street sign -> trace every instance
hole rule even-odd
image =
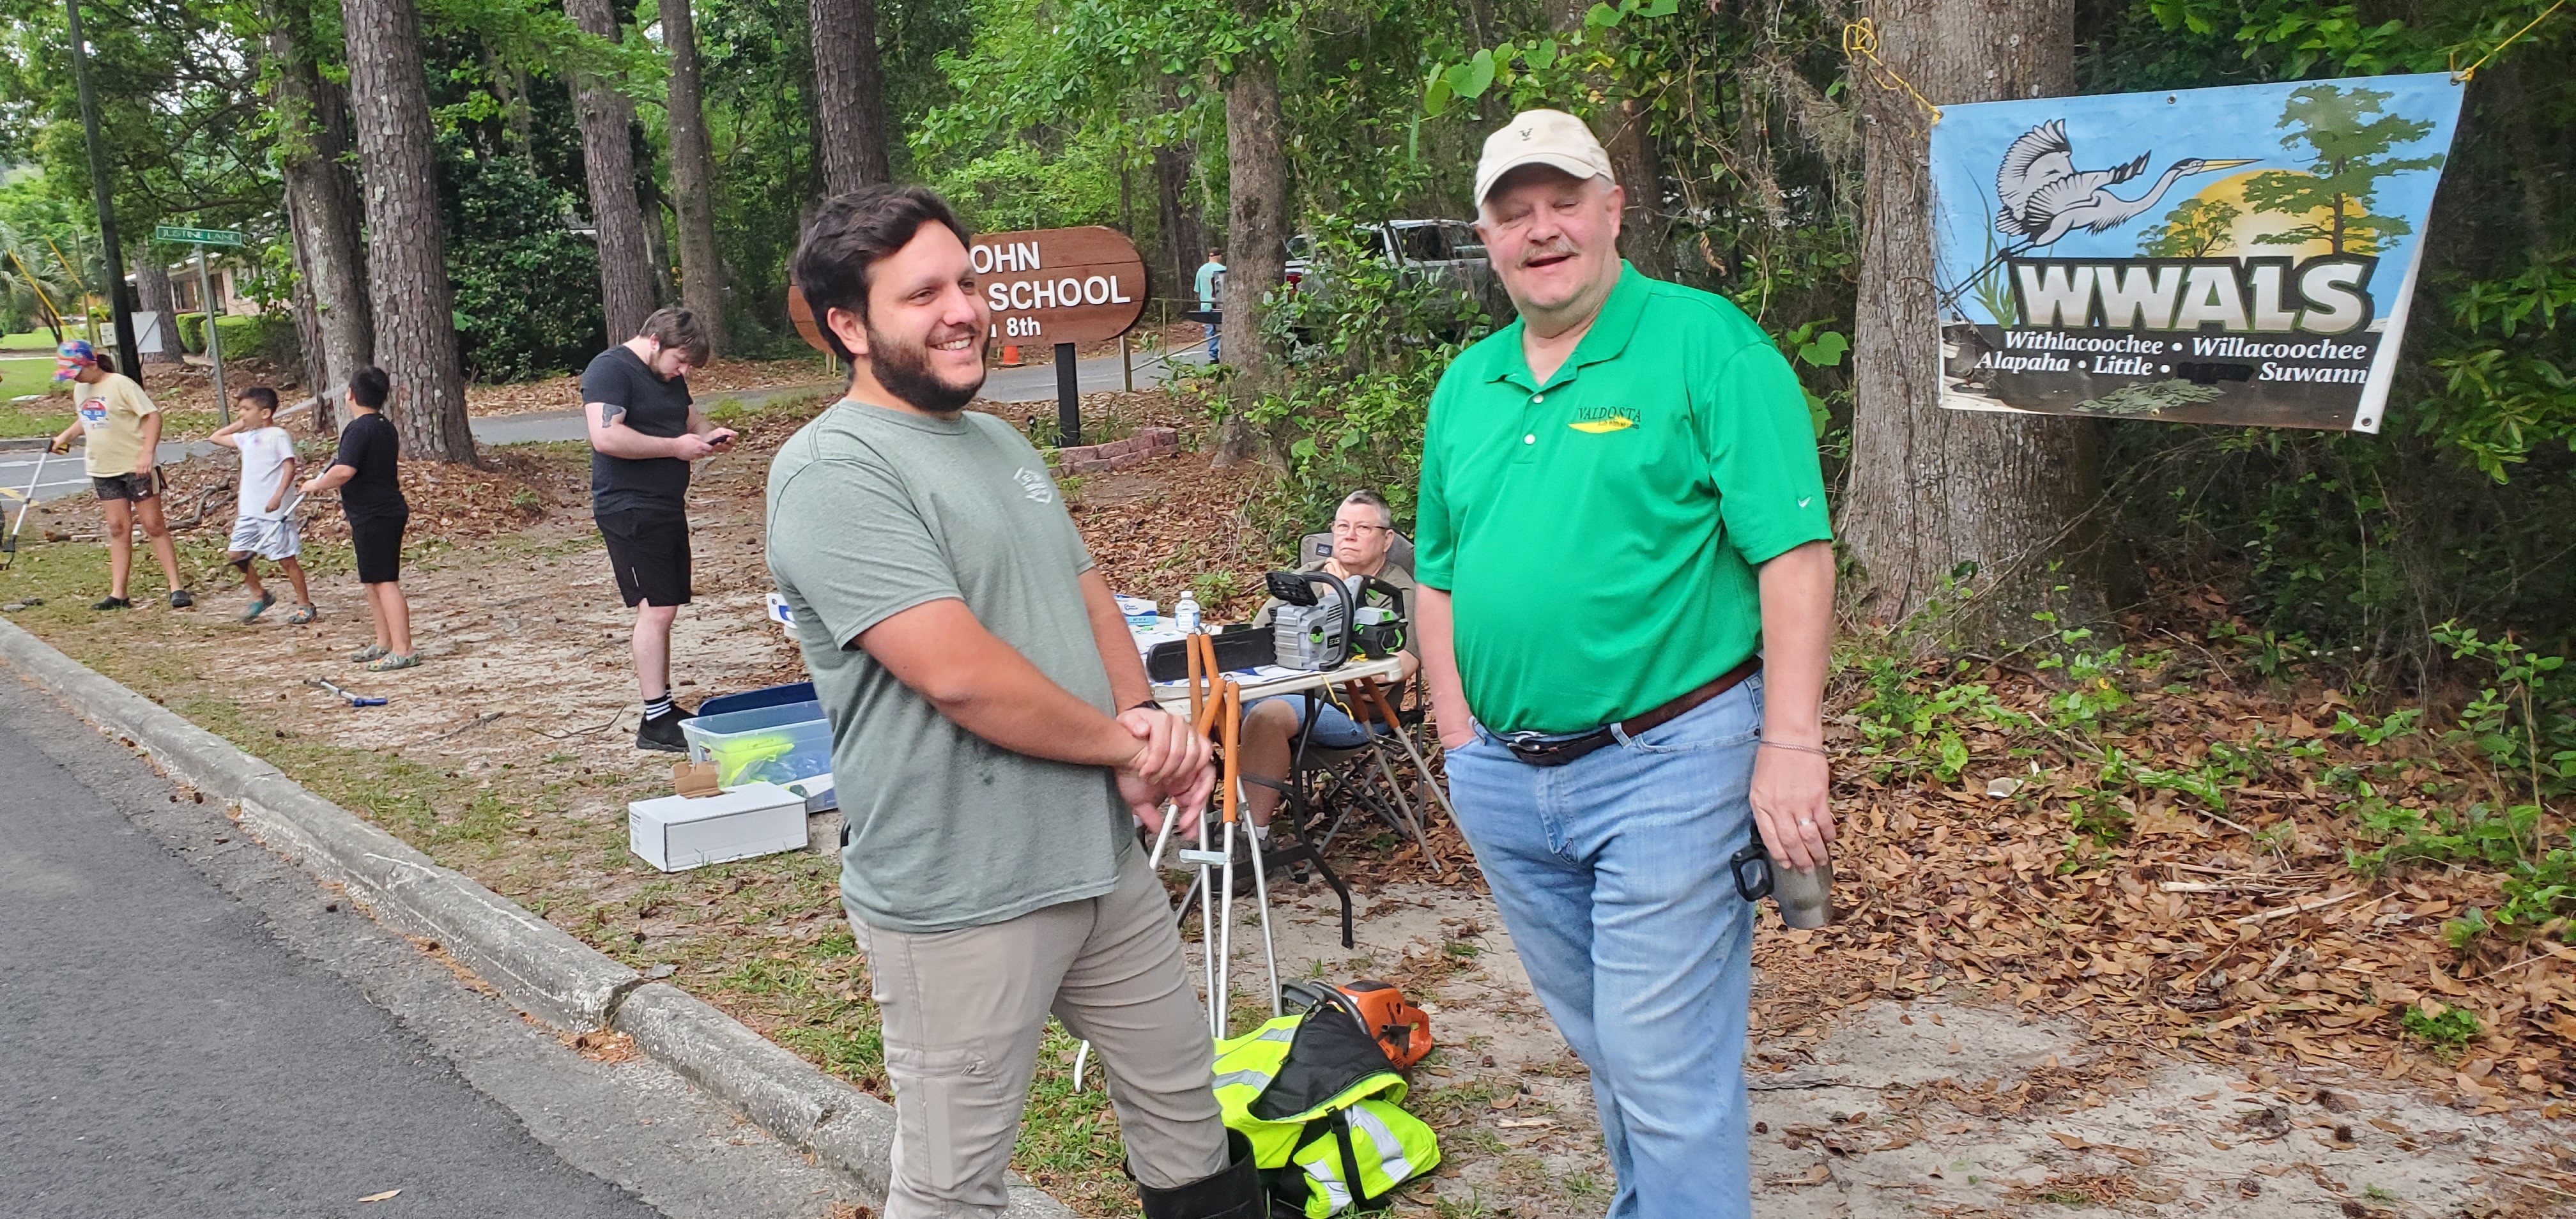
[[[174,243],[236,247],[245,245],[244,234],[236,230],[206,229],[161,225],[155,228],[153,235],[155,241]]]

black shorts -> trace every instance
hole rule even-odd
[[[162,481],[161,473],[156,466],[149,475],[121,475],[106,477],[93,476],[93,486],[96,497],[103,502],[113,500],[141,501],[158,498]]]
[[[390,516],[351,517],[349,521],[358,577],[363,584],[398,582],[402,539],[408,522],[408,513]]]
[[[624,602],[629,608],[644,602],[661,608],[688,604],[691,599],[691,558],[687,520],[683,512],[658,509],[621,509],[595,515]]]

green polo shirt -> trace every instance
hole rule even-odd
[[[1519,321],[1465,350],[1444,375],[1431,401],[1421,468],[1415,581],[1452,594],[1455,650],[1469,706],[1494,731],[1576,732],[1647,712],[1734,668],[1761,647],[1756,566],[1799,545],[1831,537],[1817,446],[1805,397],[1789,365],[1755,324],[1723,297],[1647,278],[1628,267],[1573,355],[1542,384],[1527,367]]]

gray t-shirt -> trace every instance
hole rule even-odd
[[[773,459],[767,493],[769,565],[795,619],[801,649],[833,731],[833,765],[838,802],[851,831],[842,855],[842,890],[851,912],[870,925],[912,934],[997,923],[1046,906],[1109,894],[1132,838],[1132,822],[1108,769],[1044,760],[994,746],[951,721],[856,645],[859,634],[903,610],[943,598],[959,598],[983,625],[1063,688],[1113,714],[1112,693],[1077,578],[1093,563],[1036,449],[1011,425],[977,411],[944,420],[844,399],[798,431]]]

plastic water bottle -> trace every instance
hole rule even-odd
[[[1201,610],[1193,595],[1185,591],[1181,595],[1175,606],[1175,621],[1178,628],[1183,634],[1198,634],[1201,629]]]

